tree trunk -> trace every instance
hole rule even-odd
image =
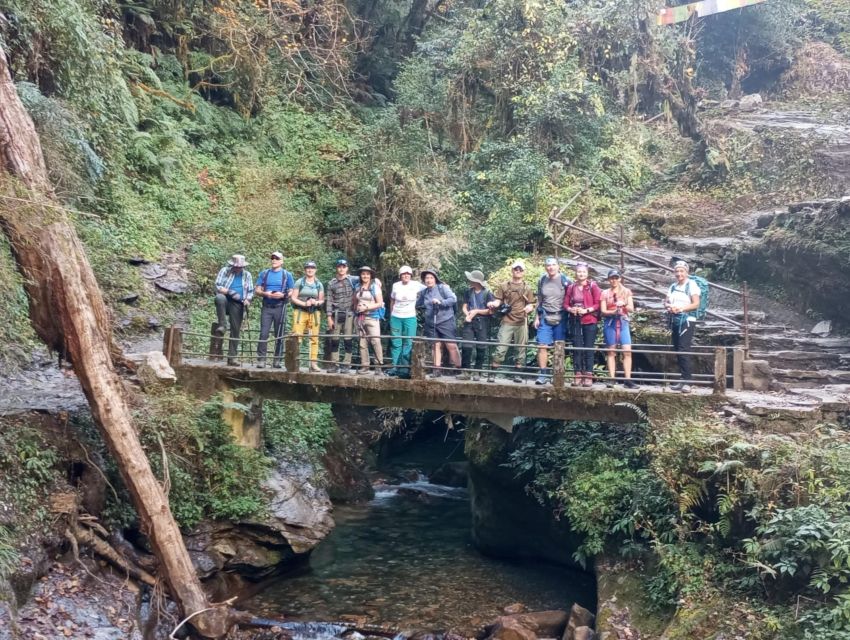
[[[154,475],[134,429],[121,381],[114,369],[110,351],[111,341],[107,310],[83,247],[64,210],[58,206],[48,179],[39,140],[33,123],[23,106],[12,83],[4,51],[0,47],[0,153],[5,169],[11,176],[0,181],[0,190],[33,203],[21,204],[0,198],[0,224],[8,238],[19,269],[24,277],[33,325],[38,334],[50,348],[67,354],[79,379],[95,420],[116,463],[142,523],[143,532],[148,536],[171,595],[187,616],[199,612],[190,622],[204,637],[221,637],[227,630],[229,611],[223,607],[206,610],[209,606],[161,486]]]

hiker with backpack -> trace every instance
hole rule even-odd
[[[317,362],[319,343],[318,337],[321,321],[320,307],[324,304],[324,286],[316,277],[316,271],[317,267],[315,261],[307,261],[304,265],[304,275],[295,281],[291,301],[296,308],[294,312],[293,332],[299,336],[298,343],[300,353],[301,338],[305,335],[309,335],[309,372],[321,372]]]
[[[607,277],[610,287],[601,293],[601,314],[603,318],[603,338],[607,348],[606,357],[609,376],[606,386],[610,388],[614,388],[616,381],[616,348],[619,347],[623,355],[624,387],[633,389],[638,386],[631,380],[632,364],[630,326],[630,314],[635,312],[634,300],[631,291],[622,284],[621,275],[618,270],[609,270]]]
[[[568,314],[570,333],[573,345],[574,386],[592,387],[593,381],[594,347],[597,335],[601,296],[601,290],[595,282],[589,279],[589,266],[581,262],[575,266],[576,281],[568,286],[563,305]]]
[[[457,297],[448,285],[441,281],[436,270],[425,269],[420,272],[420,278],[425,287],[418,294],[416,308],[423,311],[424,318],[423,327],[425,337],[438,339],[433,344],[433,362],[434,366],[433,377],[441,376],[442,354],[442,348],[445,344],[451,366],[455,369],[460,368],[461,360],[456,341],[456,321],[455,317],[457,302]]]
[[[477,382],[480,377],[478,371],[471,374],[466,370],[473,369],[482,370],[486,369],[487,346],[481,343],[489,342],[490,326],[492,311],[487,304],[495,299],[493,293],[489,290],[483,273],[479,269],[464,273],[470,284],[464,295],[464,301],[462,308],[464,319],[462,327],[462,339],[469,342],[462,342],[462,359],[461,366],[464,370],[459,379],[471,379]],[[473,354],[475,354],[475,366],[472,366]],[[472,342],[480,343],[473,346]]]
[[[354,317],[354,292],[358,277],[349,275],[349,264],[345,258],[339,258],[336,262],[336,275],[327,285],[326,309],[328,330],[331,334],[329,345],[330,358],[331,364],[327,371],[344,373],[350,371],[353,349]],[[339,365],[341,346],[345,352],[343,363]]]
[[[275,251],[270,255],[271,266],[260,273],[258,277],[254,293],[262,298],[262,303],[260,323],[260,332],[257,348],[257,368],[265,368],[269,335],[274,327],[274,351],[273,366],[278,368],[282,365],[283,344],[282,337],[284,329],[288,293],[294,287],[294,280],[292,274],[283,268],[283,256],[281,252]]]
[[[356,282],[353,301],[356,315],[355,322],[360,338],[360,367],[356,373],[361,374],[368,374],[370,370],[369,344],[371,344],[376,363],[376,375],[383,375],[383,354],[380,336],[380,321],[385,315],[384,303],[381,288],[374,278],[374,271],[368,266],[362,266],[359,270],[359,278]]]
[[[404,265],[399,270],[399,280],[393,284],[391,291],[390,330],[392,337],[390,347],[393,367],[388,371],[386,375],[408,377],[410,368],[413,339],[417,331],[416,304],[419,292],[425,287],[422,283],[412,279],[413,271],[410,266]]]
[[[490,310],[503,309],[504,313],[499,327],[497,341],[499,343],[493,353],[488,381],[495,382],[496,371],[500,368],[512,343],[516,351],[515,358],[515,366],[516,372],[513,377],[514,382],[522,383],[524,379],[520,374],[525,364],[525,351],[528,340],[528,314],[534,310],[536,300],[532,289],[524,280],[525,265],[520,259],[511,264],[511,280],[502,283],[494,293],[495,299],[488,303]]]
[[[705,285],[705,296],[703,292],[703,285],[694,277],[689,276],[689,264],[681,259],[673,263],[676,280],[670,287],[664,303],[669,315],[672,347],[677,354],[677,362],[680,373],[680,382],[670,386],[672,390],[687,393],[691,392],[692,369],[691,356],[681,352],[690,352],[695,331],[697,319],[704,315],[708,298],[707,283],[704,279],[699,278]]]
[[[563,312],[563,305],[567,288],[572,281],[560,271],[557,259],[549,256],[545,261],[545,268],[546,272],[541,278],[538,284],[538,304],[534,324],[537,334],[539,375],[535,382],[538,386],[546,384],[551,380],[548,366],[548,348],[558,341],[564,341],[566,337],[566,318]]]
[[[225,317],[229,326],[229,334],[227,362],[228,366],[240,366],[237,356],[241,329],[244,318],[254,293],[254,288],[251,273],[244,269],[248,264],[244,256],[240,254],[234,254],[223,268],[219,270],[215,282],[215,304],[217,316],[216,336],[221,337],[225,334]]]

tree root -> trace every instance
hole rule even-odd
[[[65,535],[71,543],[75,558],[79,560],[78,550],[80,545],[87,545],[99,556],[131,577],[152,587],[157,584],[157,579],[145,570],[139,567],[121,554],[110,544],[91,529],[72,523],[66,531]]]

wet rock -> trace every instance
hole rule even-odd
[[[570,612],[568,621],[561,640],[578,640],[576,633],[577,629],[581,627],[591,627],[595,621],[595,617],[593,613],[577,604],[573,604]]]
[[[400,473],[400,477],[406,481],[411,482],[416,482],[420,480],[421,476],[420,472],[416,470],[408,469],[410,470],[405,470]]]
[[[750,111],[754,110],[764,102],[761,95],[757,93],[743,96],[740,100],[738,106],[741,111]]]
[[[163,353],[158,351],[152,351],[140,355],[141,359],[136,372],[143,389],[153,389],[161,387],[173,385],[176,381],[176,374]]]
[[[262,486],[274,496],[270,504],[271,518],[266,524],[281,532],[295,553],[307,553],[326,537],[334,527],[334,521],[331,515],[332,505],[326,491],[314,484],[311,478],[313,471],[308,465],[294,466],[285,462],[280,464],[276,470],[272,472]]]
[[[513,603],[503,608],[503,612],[507,615],[511,615],[523,613],[528,610],[525,604],[519,603]]]
[[[432,502],[433,498],[428,493],[423,490],[406,487],[399,487],[397,491],[398,496],[415,499],[424,503]]]
[[[535,632],[528,628],[512,617],[503,617],[494,625],[488,636],[489,640],[537,640],[538,636]]]
[[[157,263],[152,263],[150,264],[145,264],[140,271],[142,276],[146,279],[153,280],[165,276],[168,272],[167,268],[161,264]]]
[[[185,294],[189,289],[189,283],[185,280],[176,277],[174,278],[160,278],[155,280],[154,283],[156,287],[168,293],[177,294]]]
[[[431,483],[447,486],[458,487],[466,487],[468,482],[469,466],[467,462],[462,461],[460,462],[448,462],[435,469],[429,476]]]
[[[325,484],[327,493],[332,501],[349,503],[364,502],[371,500],[374,496],[374,490],[367,474],[368,465],[365,460],[368,452],[362,441],[340,424],[340,428],[335,429],[321,460],[322,465],[325,470]]]
[[[587,626],[577,627],[574,634],[574,640],[595,640],[596,636],[595,632],[589,627]]]
[[[828,337],[832,329],[832,322],[829,320],[824,320],[819,322],[812,328],[810,333],[822,337]]]
[[[772,223],[776,216],[775,212],[767,212],[759,215],[756,222],[756,229],[765,229]]]

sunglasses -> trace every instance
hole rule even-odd
[[[281,261],[284,259],[282,258],[272,256],[271,259],[273,261]]]
[[[521,267],[515,267],[514,266],[513,271],[523,271],[525,270]]]

